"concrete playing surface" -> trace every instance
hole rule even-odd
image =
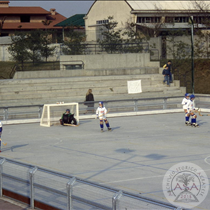
[[[198,117],[199,128],[188,127],[184,125],[184,113],[177,113],[175,114],[166,114],[108,118],[113,131],[109,133],[105,127],[105,132],[100,133],[99,120],[88,119],[80,121],[80,127],[61,126],[41,127],[38,123],[30,124],[8,125],[3,126],[2,140],[8,144],[3,147],[0,157],[4,157],[58,171],[88,180],[114,187],[159,200],[163,200],[167,202],[162,190],[162,183],[165,173],[174,165],[181,162],[191,162],[201,167],[210,179],[210,151],[209,147],[210,137],[210,116]],[[196,209],[210,209],[210,191],[206,198]]]

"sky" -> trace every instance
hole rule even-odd
[[[83,1],[79,0],[75,1],[68,0],[64,1],[60,1],[56,0],[52,1],[48,0],[49,1],[34,1],[28,0],[30,1],[24,0],[26,1],[9,0],[10,2],[9,6],[39,6],[43,8],[48,11],[50,11],[51,8],[55,8],[57,12],[66,17],[67,18],[68,18],[76,14],[87,14],[88,11],[92,4],[93,4],[94,0],[87,0]]]

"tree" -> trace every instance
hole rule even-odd
[[[108,22],[103,24],[101,29],[102,39],[100,40],[98,40],[98,42],[105,51],[109,53],[113,53],[121,51],[122,49],[123,38],[121,36],[121,30],[116,30],[116,28],[118,24],[119,23],[113,20],[113,16],[109,16],[108,18]]]
[[[12,41],[11,47],[10,45],[8,49],[8,50],[11,55],[12,55],[14,61],[19,62],[22,64],[22,70],[23,68],[23,63],[28,60],[29,60],[30,56],[29,52],[27,48],[27,38],[25,33],[21,32],[20,33],[16,33],[16,35],[11,37]]]
[[[0,37],[1,35],[1,31],[3,27],[5,21],[7,17],[8,16],[4,16],[2,19],[1,21],[0,19]]]
[[[148,35],[147,37],[142,33],[139,31],[137,31],[137,25],[132,22],[126,22],[126,23],[125,27],[121,29],[117,29],[118,22],[116,22],[113,18],[113,16],[110,16],[106,19],[109,21],[103,21],[106,23],[102,24],[101,30],[102,38],[97,40],[99,41],[98,42],[101,46],[107,53],[117,53],[115,52],[122,53],[137,53],[142,52],[143,48],[143,43],[141,43],[145,40],[149,39]]]
[[[36,31],[32,31],[26,36],[28,37],[27,40],[27,46],[29,50],[29,58],[33,61],[33,65],[36,62],[41,60],[41,50],[42,46],[41,33],[43,33],[39,30],[34,30]]]
[[[46,62],[47,62],[48,57],[53,55],[54,53],[54,51],[56,47],[49,47],[49,44],[53,42],[52,41],[50,37],[50,34],[52,34],[48,31],[49,32],[45,31],[43,33],[42,31],[41,38],[41,56],[43,56],[44,57]]]
[[[122,34],[124,46],[123,44],[123,52],[135,53],[139,53],[142,52],[143,48],[142,42],[149,37],[142,36],[142,34],[141,32],[136,30],[136,26],[135,24],[131,22],[132,23],[127,22],[126,25],[126,26]]]
[[[75,31],[73,27],[69,27],[69,30],[67,34],[66,35],[66,39],[68,40],[64,41],[64,45],[62,49],[62,52],[67,55],[78,55],[83,54],[83,52],[86,47],[86,45],[81,42],[85,40],[85,34],[84,34],[80,32]]]

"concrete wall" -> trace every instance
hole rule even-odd
[[[12,57],[8,51],[8,47],[11,45],[7,44],[9,45],[0,45],[0,61],[12,61]],[[54,51],[55,52],[54,55],[49,57],[48,60],[49,61],[59,61],[60,57],[60,44],[51,44],[48,46],[56,47]],[[43,58],[43,61],[45,61],[45,58]]]
[[[0,61],[11,61],[11,56],[8,51],[8,47],[11,45],[0,45]]]
[[[158,73],[159,69],[159,62],[150,62],[150,53],[144,53],[140,54],[138,53],[134,53],[130,54],[115,54],[93,55],[66,55],[60,56],[61,67],[59,68],[62,70],[44,71],[36,71],[16,72],[14,78],[14,79],[29,78],[40,78],[63,77],[87,76],[119,75],[146,74],[153,74]],[[81,64],[82,62],[84,65],[84,69],[78,69],[66,70],[62,65],[77,64]]]
[[[124,69],[129,68],[150,67],[158,67],[159,62],[150,62],[150,54],[148,53],[130,53],[126,54],[112,54],[92,55],[64,55],[60,56],[61,65],[61,69],[63,69],[63,65],[75,63],[81,64],[82,60],[84,64],[84,69],[93,69],[91,70],[98,69]]]

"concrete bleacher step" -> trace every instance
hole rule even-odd
[[[93,92],[95,100],[110,100],[142,98],[145,98],[177,96],[183,95],[186,89],[180,88],[180,81],[175,81],[171,85],[171,87],[167,87],[166,84],[162,84],[163,76],[159,74],[144,74],[142,75],[122,75],[100,76],[75,77],[57,78],[49,78],[27,79],[0,80],[0,106],[30,105],[34,105],[50,103],[56,103],[57,101],[72,102],[80,102],[84,101],[86,93],[89,88],[93,89]],[[142,84],[142,93],[138,94],[128,94],[127,86],[127,82],[132,80],[141,80]]]
[[[102,87],[108,87],[127,86],[127,81],[141,79],[142,83],[142,86],[154,85],[158,86],[163,83],[162,82],[162,76],[160,75],[154,75],[150,76],[146,75],[137,75],[134,77],[129,77],[131,76],[125,77],[123,74],[123,77],[119,75],[119,78],[107,76],[108,77],[88,77],[82,80],[80,79],[82,78],[67,78],[63,79],[53,78],[48,80],[44,79],[14,80],[8,80],[7,82],[3,81],[0,81],[0,89],[1,93],[12,91],[23,91],[28,90],[33,91],[51,89],[49,90],[57,89],[78,88],[83,87],[87,88]]]
[[[37,91],[31,92],[33,91],[26,91],[28,92],[22,91],[16,93],[18,94],[0,94],[0,100],[16,99],[23,98],[28,99],[32,99],[49,98],[53,97],[56,98],[60,96],[61,94],[66,96],[67,97],[71,97],[80,95],[82,92],[84,96],[86,92],[86,88],[81,88],[83,89],[77,88],[79,89],[72,89],[58,90],[60,89],[54,90],[43,90]],[[122,86],[124,87],[116,87],[112,89],[103,87],[98,87],[94,90],[94,94],[97,95],[102,95],[100,94],[109,95],[114,95],[118,96],[118,94],[124,94],[128,93],[127,86]],[[142,91],[146,93],[147,92],[154,92],[154,93],[158,92],[169,93],[173,91],[176,92],[180,92],[180,89],[176,87],[166,87],[162,85],[161,87],[146,86],[142,87]]]
[[[39,97],[44,94],[49,94],[49,97],[52,92],[56,98],[56,94],[58,94],[62,92],[64,94],[73,95],[77,95],[81,93],[85,94],[87,90],[87,89],[91,88],[87,85],[87,86],[83,85],[83,87],[78,86],[78,87],[71,88],[71,86],[64,86],[60,87],[59,85],[55,87],[47,86],[45,86],[41,88],[40,86],[36,88],[30,87],[32,88],[27,88],[27,86],[24,90],[22,87],[10,89],[13,87],[9,87],[9,91],[7,88],[2,91],[0,95],[0,99],[8,99],[12,97],[17,98],[15,97],[26,96],[28,95],[34,98],[38,96]],[[92,88],[95,94],[108,93],[106,94],[112,93],[110,94],[127,93],[127,85],[124,84],[120,85],[114,85],[110,87],[108,85],[104,87],[105,83],[102,87],[100,84],[97,86]],[[164,85],[162,84],[151,85],[148,83],[143,85],[142,84],[142,88],[143,92],[147,92],[154,91],[154,92],[159,91],[163,91],[169,89],[169,91],[173,89],[177,89],[179,87],[175,87],[173,83],[170,88],[170,89]]]
[[[112,76],[121,75],[136,75],[153,74],[157,74],[159,73],[158,62],[152,62],[152,66],[142,67],[136,67],[128,68],[124,67],[120,68],[102,69],[80,69],[63,71],[57,70],[49,71],[51,70],[44,71],[40,71],[20,72],[16,72],[14,78],[16,79],[23,78],[27,79],[34,78],[53,78],[78,77],[97,76],[107,76],[114,75]]]
[[[95,76],[77,77],[73,77],[55,78],[46,78],[28,79],[16,79],[0,80],[0,86],[6,84],[12,83],[13,85],[16,84],[27,84],[50,83],[63,83],[71,81],[76,82],[82,81],[80,82],[87,81],[95,81],[114,80],[121,80],[137,79],[144,79],[146,78],[152,80],[158,77],[162,78],[163,80],[163,76],[158,74],[144,74],[142,75],[121,75],[103,76]]]
[[[32,105],[51,104],[51,103],[62,102],[68,103],[73,102],[83,102],[85,99],[85,95],[81,96],[72,96],[68,97],[64,96],[47,98],[48,97],[43,98],[35,99],[37,100],[31,99],[21,99],[23,98],[17,99],[13,99],[1,101],[1,107],[6,106],[13,106]],[[114,100],[120,100],[133,99],[148,98],[167,97],[178,96],[182,96],[183,94],[182,90],[172,93],[174,94],[169,93],[157,92],[146,92],[135,94],[128,94],[108,95],[102,95],[104,94],[98,95],[94,95],[94,97],[95,101],[99,101]]]
[[[115,79],[99,80],[93,80],[73,81],[70,80],[66,81],[56,81],[49,83],[44,82],[40,83],[35,81],[32,81],[28,83],[17,83],[19,84],[8,82],[10,83],[4,83],[2,86],[0,82],[0,88],[1,92],[14,90],[14,87],[17,91],[19,90],[21,91],[27,89],[33,90],[34,89],[52,88],[56,89],[57,88],[64,88],[62,89],[68,88],[87,87],[85,86],[92,87],[96,87],[98,86],[105,87],[109,86],[112,87],[125,85],[123,86],[127,86],[127,81],[136,80],[141,80],[142,86],[145,85],[157,85],[162,84],[162,78],[158,77],[150,78],[142,78],[136,77],[135,79],[131,78],[129,80],[127,79],[118,79],[120,80]]]
[[[123,86],[127,86],[127,81],[136,80],[137,80],[141,79],[142,83],[142,86],[147,85],[158,85],[162,83],[162,78],[157,77],[151,78],[143,78],[135,77],[137,78],[121,79],[117,79],[107,78],[107,80],[90,80],[76,81],[72,80],[64,81],[51,81],[51,83],[43,81],[41,84],[40,81],[33,81],[26,83],[19,82],[21,83],[16,83],[16,81],[12,82],[5,83],[4,81],[3,85],[0,81],[0,89],[1,93],[3,92],[7,92],[15,89],[15,91],[23,91],[27,89],[32,90],[39,90],[47,88],[54,89],[61,88],[59,89],[64,89],[67,87],[69,88],[88,87],[92,88],[97,87],[108,87]]]

